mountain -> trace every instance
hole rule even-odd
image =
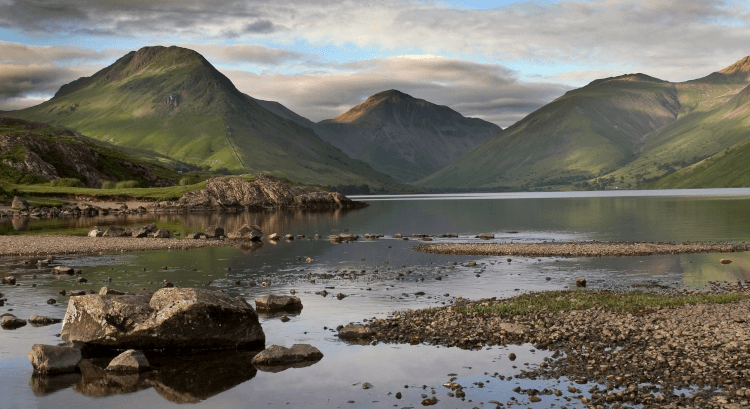
[[[630,74],[595,81],[582,88],[569,92],[492,137],[445,168],[419,181],[418,185],[434,188],[515,189],[568,183],[592,178],[626,164],[636,156],[644,142],[644,136],[676,120],[680,106],[674,84],[642,74]]]
[[[271,111],[251,97],[242,93],[204,58],[193,50],[174,47],[146,47],[128,54],[92,76],[79,79],[61,87],[52,99],[37,106],[6,114],[13,117],[65,126],[93,138],[120,146],[149,150],[183,161],[213,169],[226,168],[231,171],[247,173],[265,173],[302,183],[331,185],[346,184],[368,184],[374,187],[394,191],[409,189],[391,178],[370,168],[366,163],[352,159],[320,138],[310,129]]]
[[[290,118],[305,126],[309,126],[324,140],[337,147],[350,156],[365,161],[376,170],[383,172],[402,182],[411,182],[422,178],[444,167],[502,129],[496,125],[476,118],[468,118],[445,106],[440,106],[395,90],[388,90],[374,95],[340,116],[313,125]]]
[[[84,187],[100,188],[104,182],[135,181],[142,187],[175,185],[180,174],[161,165],[138,160],[103,144],[79,135],[68,129],[54,127],[49,125],[0,116],[0,181],[15,184],[41,183],[61,178],[78,179]]]
[[[729,160],[743,153],[750,134],[750,57],[746,57],[732,65],[702,78],[681,83],[672,83],[641,74],[631,74],[594,81],[583,88],[570,91],[489,139],[442,170],[415,183],[432,189],[503,190],[544,189],[594,186],[643,187],[703,187],[736,186],[744,183],[739,162]],[[662,183],[656,182],[664,177],[670,177]],[[721,166],[707,170],[720,162]]]

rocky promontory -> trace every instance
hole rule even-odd
[[[258,210],[266,208],[308,208],[312,209],[333,208],[344,208],[348,209],[366,207],[365,203],[351,200],[341,193],[324,191],[308,187],[294,186],[264,174],[254,174],[250,180],[240,177],[228,178],[218,177],[207,180],[205,189],[186,192],[177,202],[172,204],[186,206],[192,209],[221,210],[229,209],[242,210]]]

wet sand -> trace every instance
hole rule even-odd
[[[37,256],[71,254],[105,254],[140,251],[171,250],[183,250],[207,247],[227,246],[234,243],[228,241],[210,240],[142,238],[114,237],[91,237],[52,235],[4,236],[0,235],[0,256],[4,257],[25,256]]]
[[[500,243],[464,243],[426,244],[415,246],[414,250],[428,253],[439,254],[489,256],[561,257],[598,257],[602,256],[611,257],[702,253],[724,253],[750,251],[750,244],[715,243],[650,243],[640,242],[636,243],[618,242],[584,242],[582,243],[570,243],[550,244],[546,243],[528,244]]]

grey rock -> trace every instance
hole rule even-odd
[[[107,371],[130,372],[142,372],[150,367],[149,363],[145,355],[140,351],[131,349],[122,353],[113,359],[106,368]]]
[[[87,295],[71,298],[62,325],[61,338],[68,343],[78,341],[95,347],[144,350],[168,348],[181,349],[208,349],[246,347],[256,347],[264,345],[265,337],[254,309],[241,297],[233,298],[221,292],[204,289],[176,288],[162,288],[152,295]]]
[[[152,236],[150,237],[157,238],[169,238],[170,234],[169,230],[165,229],[158,229],[150,235]]]
[[[20,319],[11,314],[3,315],[0,321],[0,325],[4,329],[15,329],[26,325],[28,321]]]
[[[128,234],[124,228],[117,227],[115,226],[110,226],[102,235],[102,237],[124,237],[128,235]]]
[[[12,209],[19,210],[25,210],[29,209],[30,205],[24,198],[17,196],[15,196],[12,201],[11,206]]]
[[[308,361],[316,361],[322,359],[323,355],[317,348],[307,344],[296,344],[289,348],[276,345],[272,345],[261,352],[252,359],[252,364],[265,365],[281,365],[290,364]]]
[[[373,333],[370,329],[364,325],[358,324],[351,324],[339,329],[338,334],[339,338],[343,339],[352,340],[367,338],[372,337]]]
[[[90,237],[102,237],[102,236],[104,233],[105,232],[98,227],[94,227],[88,234],[87,236]]]
[[[256,297],[254,301],[258,310],[269,311],[292,311],[301,310],[303,306],[300,299],[294,296],[278,295],[266,295],[264,296]]]
[[[41,373],[59,373],[74,372],[76,367],[82,358],[80,349],[64,346],[58,346],[34,344],[28,354],[29,359],[35,371]]]
[[[494,237],[496,236],[492,233],[483,233],[479,235],[479,238],[482,239],[487,240],[496,238]]]
[[[581,277],[576,279],[576,287],[585,288],[587,285],[586,279]]]
[[[62,322],[62,319],[45,316],[32,315],[29,319],[28,322],[34,326],[44,326],[58,323]]]

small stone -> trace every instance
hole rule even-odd
[[[76,272],[75,271],[74,269],[66,266],[55,266],[52,270],[53,274],[63,274],[72,275]]]
[[[732,260],[728,259],[721,259],[720,262],[722,264],[728,264],[732,263]]]
[[[286,322],[290,321],[290,318],[286,315],[282,315],[280,319],[282,322]]]
[[[401,392],[397,392],[395,395],[395,396],[397,399],[401,399],[402,398],[402,394]]]
[[[584,288],[587,286],[587,282],[585,278],[581,277],[576,279],[576,287],[583,288]]]
[[[16,283],[16,278],[12,276],[9,276],[2,278],[2,284],[9,285],[15,285]]]
[[[29,318],[28,322],[35,326],[44,326],[62,322],[62,319],[52,318],[53,317],[43,316],[33,315]]]
[[[82,357],[80,349],[64,346],[58,346],[34,344],[28,354],[29,359],[36,372],[43,373],[59,373],[74,372]]]
[[[516,354],[514,353],[510,353],[508,356],[509,360],[514,361],[515,361],[516,358]]]
[[[76,283],[86,283],[89,281],[86,278],[82,277],[78,277],[76,281],[78,282]]]
[[[533,403],[540,402],[541,400],[542,399],[536,396],[530,396],[529,399],[529,401]]]
[[[364,389],[368,389],[373,388],[373,385],[367,382],[366,382],[362,384],[362,388]]]
[[[128,372],[140,372],[149,368],[150,366],[143,352],[131,349],[122,353],[113,359],[106,368],[107,371]]]
[[[435,396],[428,398],[423,400],[421,403],[424,406],[428,406],[437,404],[438,400]]]
[[[3,316],[0,320],[0,325],[4,329],[15,329],[26,325],[28,321],[20,319],[11,314]]]

